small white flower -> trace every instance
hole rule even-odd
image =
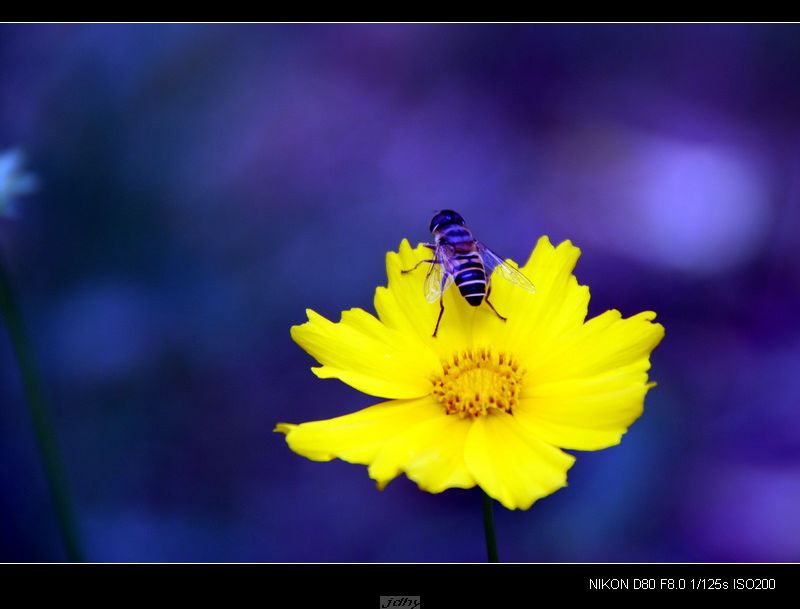
[[[16,148],[0,152],[0,216],[9,216],[15,213],[15,203],[18,197],[33,192],[38,184],[36,178],[33,174],[24,172],[24,154]]]

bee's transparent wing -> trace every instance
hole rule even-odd
[[[449,287],[453,281],[453,276],[444,269],[444,260],[442,260],[441,253],[437,247],[434,256],[434,262],[432,262],[424,282],[424,292],[427,301],[431,303],[436,302]]]
[[[520,271],[508,264],[494,252],[478,241],[476,245],[485,267],[487,278],[490,277],[493,270],[498,269],[500,273],[506,280],[519,287],[531,293],[535,293],[536,289],[532,282]]]

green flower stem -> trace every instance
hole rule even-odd
[[[487,552],[487,561],[493,563],[499,562],[494,524],[493,507],[493,500],[481,489],[483,501],[483,515]]]
[[[13,297],[10,278],[0,257],[0,313],[6,324],[14,353],[17,360],[22,378],[24,390],[34,429],[36,439],[42,458],[44,470],[51,494],[67,557],[72,562],[82,562],[83,560],[64,473],[57,447],[53,430],[44,402],[42,387],[33,364],[32,352],[25,335],[20,314]]]

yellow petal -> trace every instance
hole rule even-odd
[[[450,487],[469,488],[474,486],[475,482],[466,465],[464,458],[464,446],[471,424],[471,419],[464,419],[444,413],[441,406],[432,401],[433,406],[439,414],[417,425],[400,430],[384,447],[377,455],[369,469],[370,476],[377,481],[380,489],[401,472],[405,472],[410,479],[416,482],[421,489],[433,493],[438,493]]]
[[[574,461],[573,457],[546,443],[527,431],[511,415],[504,413],[494,413],[474,420],[466,441],[465,458],[470,472],[485,492],[509,509],[527,509],[538,499],[548,495],[566,485],[566,473]]]
[[[425,342],[430,342],[431,337],[438,313],[438,306],[427,302],[424,296],[424,282],[429,265],[421,261],[432,258],[433,252],[421,244],[412,249],[408,241],[403,239],[397,252],[391,251],[386,254],[386,264],[388,279],[388,287],[377,287],[374,302],[379,319],[390,328],[409,335],[415,335]],[[407,273],[401,271],[413,269],[418,263],[422,263],[414,270]]]
[[[663,325],[652,323],[655,313],[645,312],[623,320],[618,311],[609,311],[591,320],[554,350],[550,360],[528,371],[528,379],[514,413],[515,418],[529,431],[547,442],[567,449],[596,450],[617,444],[627,429],[642,413],[645,395],[653,383],[648,383],[649,355],[664,335]]]
[[[323,365],[312,369],[319,378],[337,378],[357,389],[371,395],[398,399],[419,397],[431,392],[430,377],[441,369],[438,357],[417,338],[389,328],[371,315],[360,309],[352,309],[343,313],[341,321],[336,324],[311,310],[307,310],[309,322],[291,327],[291,335],[296,342]]]
[[[431,303],[426,300],[424,285],[430,264],[424,262],[411,272],[405,274],[401,271],[414,268],[417,263],[432,258],[434,252],[420,244],[413,250],[406,239],[401,242],[398,252],[388,252],[386,259],[388,287],[378,287],[375,294],[374,304],[379,317],[387,326],[400,332],[416,336],[443,359],[452,352],[473,346],[472,326],[476,315],[494,315],[490,310],[480,311],[468,304],[454,284],[444,294],[443,302],[445,308],[436,338],[432,337],[440,310],[439,300]]]
[[[552,348],[547,358],[537,362],[528,362],[528,374],[537,385],[549,381],[584,377],[612,372],[641,372],[649,370],[649,355],[664,337],[664,327],[660,324],[651,322],[657,315],[649,310],[623,320],[619,311],[610,310],[588,321],[577,330],[564,335]]]
[[[491,283],[491,300],[500,314],[508,318],[506,324],[482,317],[483,327],[475,332],[481,334],[483,343],[493,344],[531,360],[545,359],[554,340],[561,335],[579,328],[586,317],[589,298],[588,287],[579,285],[572,273],[581,251],[569,241],[565,241],[554,247],[547,236],[543,236],[538,241],[527,263],[519,270],[533,282],[537,292],[532,294],[504,279],[497,270],[493,273]]]
[[[288,445],[292,450],[305,457],[317,461],[327,461],[338,458],[351,463],[364,464],[371,463],[388,442],[400,433],[424,422],[442,415],[441,408],[428,398],[410,400],[394,400],[378,404],[354,413],[330,419],[297,424],[279,423],[274,430],[285,434]]]
[[[519,400],[514,412],[515,418],[529,431],[548,443],[564,448],[579,450],[597,450],[618,444],[630,425],[642,414],[645,394],[655,384],[646,382],[646,374],[629,374],[549,383],[531,390],[530,397]]]

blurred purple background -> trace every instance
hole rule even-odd
[[[576,276],[592,290],[590,316],[612,307],[628,315],[652,308],[668,332],[652,359],[657,388],[648,395],[645,413],[617,448],[580,454],[567,487],[525,512],[497,511],[501,559],[519,561],[799,561],[800,553],[800,78],[799,26],[429,25],[0,25],[0,149],[20,146],[39,180],[39,191],[20,204],[20,220],[0,222],[0,249],[10,265],[55,422],[88,555],[94,561],[480,561],[484,555],[480,500],[475,490],[425,494],[403,477],[379,493],[361,465],[310,462],[289,451],[273,424],[336,416],[377,401],[334,381],[317,380],[309,370],[312,360],[289,338],[289,326],[303,321],[306,306],[332,317],[353,306],[372,308],[373,289],[385,282],[384,255],[405,237],[421,242],[434,209],[457,208],[483,241],[507,256],[524,260],[541,233],[582,247]],[[58,561],[64,559],[7,334],[0,332],[0,561]]]

